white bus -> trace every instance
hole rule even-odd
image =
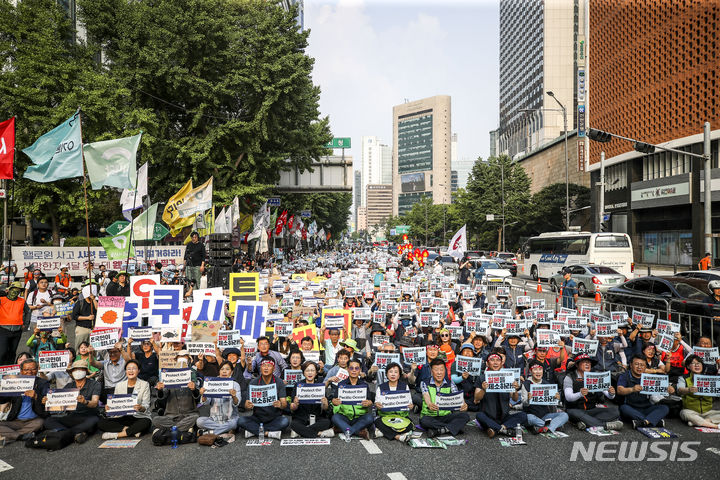
[[[631,241],[628,235],[623,233],[599,233],[566,231],[543,233],[528,240],[524,247],[525,271],[529,273],[534,281],[538,278],[549,278],[567,265],[580,264],[595,264],[610,267],[631,279],[634,268],[633,251]]]

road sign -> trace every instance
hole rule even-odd
[[[394,236],[398,233],[396,233],[396,229],[391,229],[390,231],[390,235],[393,236]]]
[[[604,213],[602,217],[603,220],[601,221],[606,222],[610,220],[610,214],[608,213]]]
[[[281,204],[281,198],[279,197],[272,197],[267,199],[269,200],[267,202],[269,207],[270,206],[279,207]]]
[[[106,227],[106,233],[112,236],[116,235],[122,230],[129,225],[129,221],[114,221],[110,226]]]
[[[155,241],[159,241],[163,239],[168,233],[169,235],[169,229],[162,224],[160,223],[156,223],[154,224],[153,235],[153,240]]]
[[[351,138],[347,137],[342,138],[333,138],[331,142],[325,145],[326,148],[334,149],[338,149],[351,148]]]
[[[0,189],[0,199],[2,199],[6,198],[6,190],[4,189]]]
[[[311,211],[309,210],[303,210],[301,213],[301,218],[310,218],[312,215]]]
[[[410,231],[410,226],[408,225],[396,225],[395,230],[397,235],[408,234]]]
[[[494,221],[495,219],[495,215],[493,214],[486,214],[486,221]]]

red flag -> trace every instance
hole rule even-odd
[[[293,231],[294,219],[294,215],[291,215],[287,223],[288,226],[288,230],[291,234]]]
[[[331,234],[329,231],[326,236],[326,241],[329,241],[330,237],[331,239]]]
[[[15,117],[10,118],[10,119],[0,123],[0,179],[13,179],[13,164],[15,145]]]
[[[302,229],[302,238],[303,240],[307,240],[307,230],[304,226]]]
[[[277,218],[275,229],[275,233],[276,235],[280,235],[287,219],[288,211],[284,210],[281,215]]]

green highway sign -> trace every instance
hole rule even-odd
[[[155,241],[159,241],[163,239],[168,233],[169,235],[169,229],[162,224],[160,223],[155,223],[154,225],[153,236],[153,240]]]
[[[342,138],[333,138],[331,142],[325,145],[326,148],[334,149],[338,149],[351,148],[351,137],[344,137]]]
[[[129,225],[129,221],[116,221],[113,223],[105,229],[107,234],[113,236],[117,235],[118,233]]]
[[[410,226],[408,225],[397,225],[396,224],[395,229],[397,235],[408,234],[410,231]]]

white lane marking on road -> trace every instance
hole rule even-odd
[[[380,454],[382,453],[381,449],[377,446],[373,440],[360,440],[361,443],[365,448],[369,454]]]
[[[390,473],[387,473],[387,475],[390,479],[391,480],[407,480],[405,476],[400,472],[394,472]]]

